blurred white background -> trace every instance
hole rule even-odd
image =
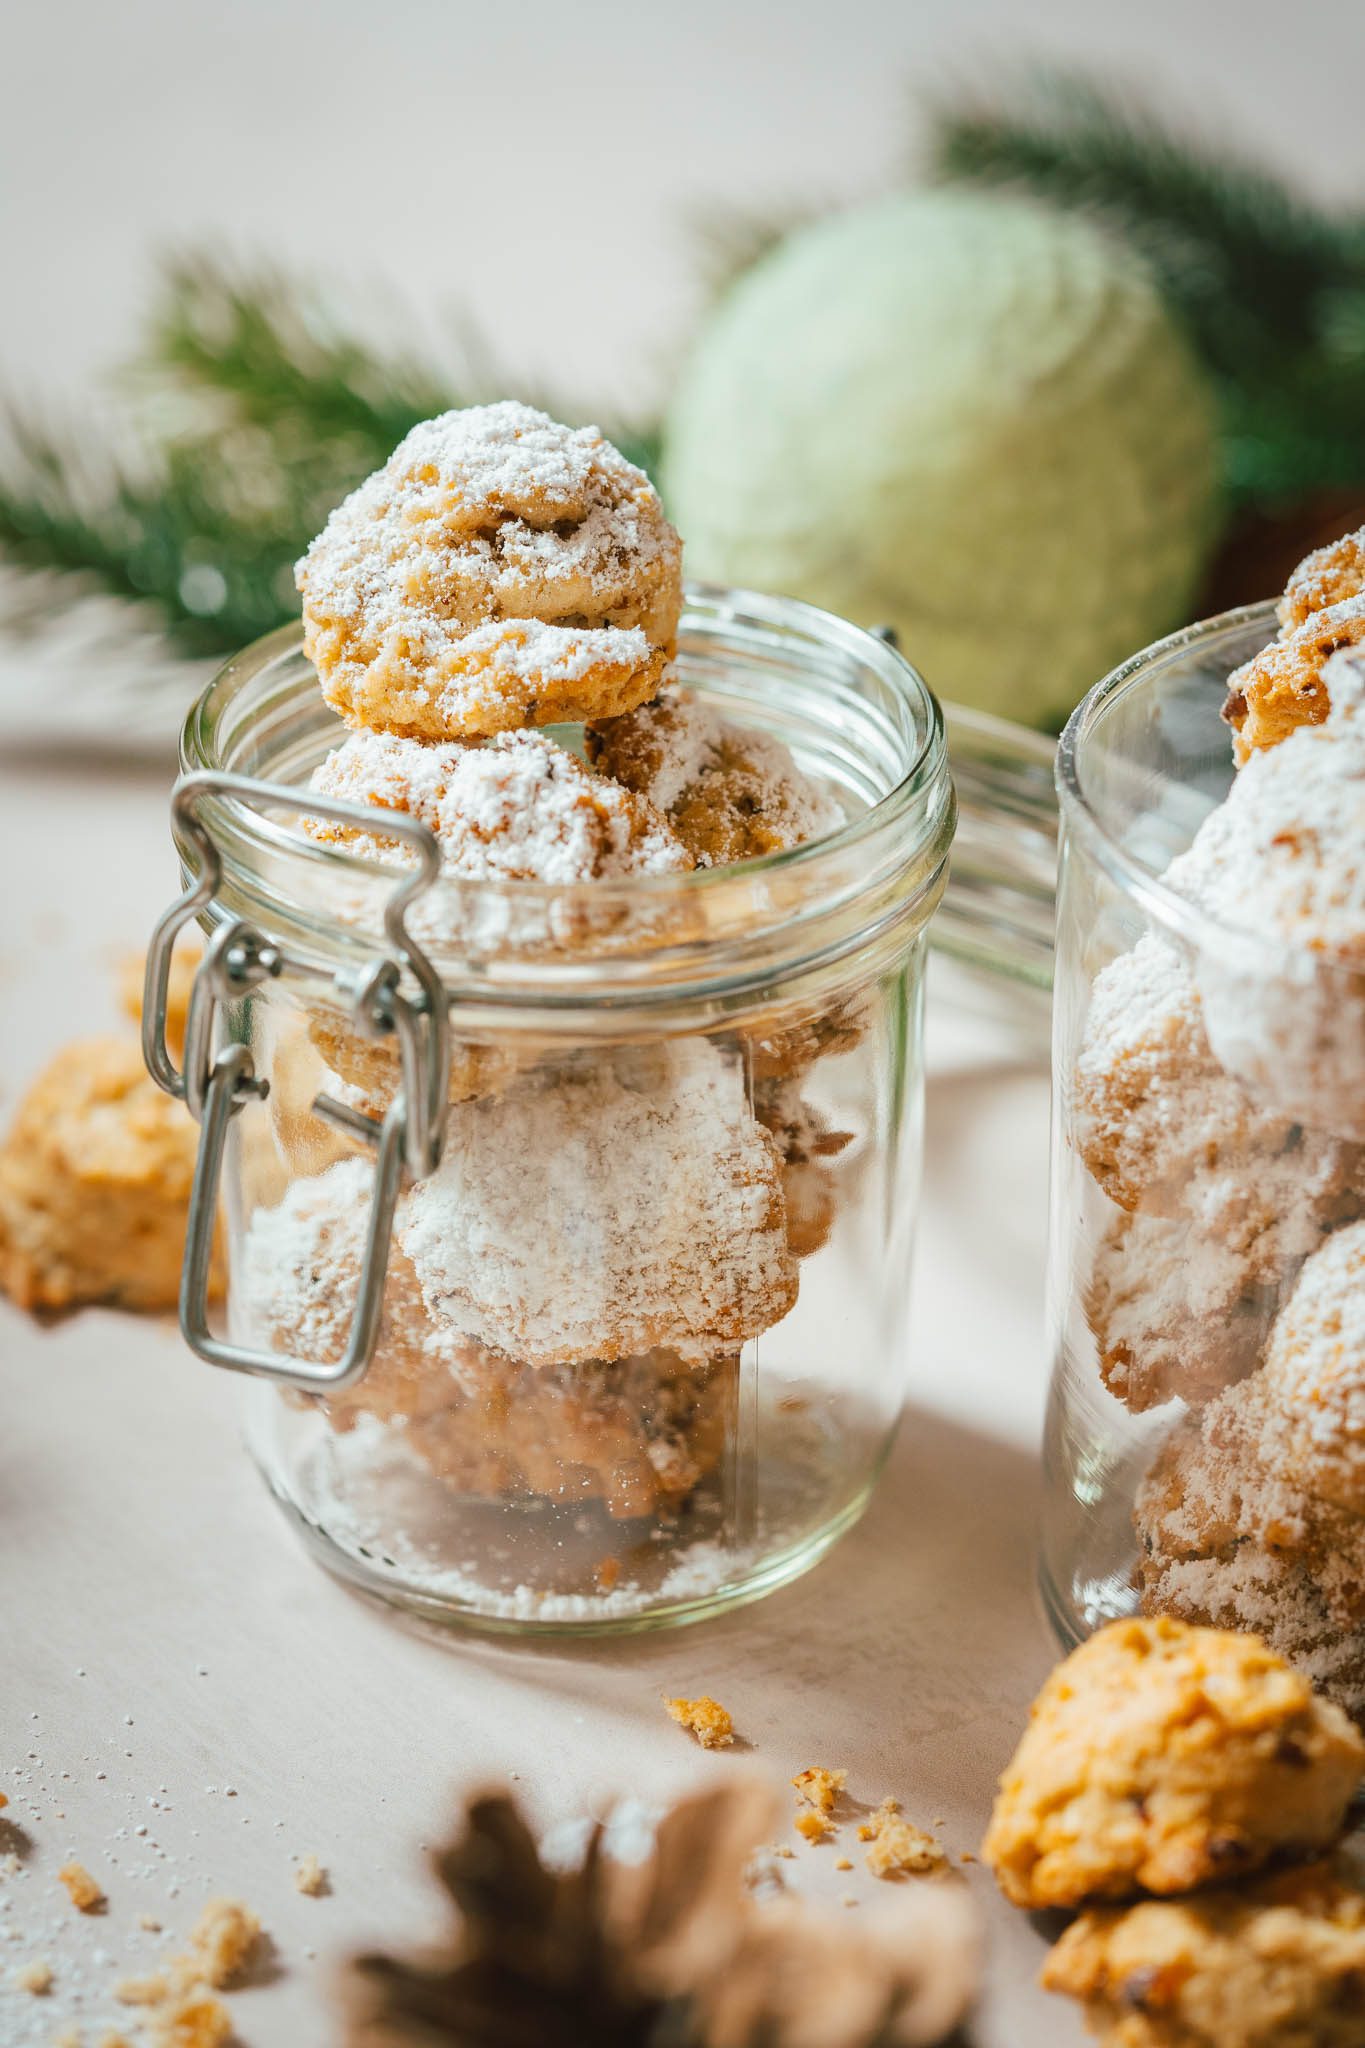
[[[45,0],[10,14],[0,160],[5,222],[0,378],[11,391],[72,390],[130,347],[157,250],[206,243],[282,261],[361,292],[376,323],[422,331],[461,306],[476,317],[510,383],[524,374],[595,403],[643,401],[659,385],[688,325],[696,268],[690,223],[717,205],[764,207],[873,189],[915,150],[914,96],[990,78],[1014,61],[1045,58],[1123,78],[1330,194],[1365,193],[1365,7],[1356,0],[1143,0],[1142,6],[1095,0],[951,0],[693,0],[674,6],[636,0],[521,0],[511,7],[455,0],[221,0],[211,7],[194,0]]]

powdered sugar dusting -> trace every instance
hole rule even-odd
[[[566,885],[629,875],[685,871],[694,863],[666,822],[646,801],[589,772],[568,752],[538,732],[504,734],[482,746],[420,741],[385,733],[355,731],[318,766],[309,785],[319,795],[406,812],[428,826],[439,841],[444,868],[453,878],[528,881]],[[305,819],[305,829],[321,840],[347,838],[356,851],[392,860],[395,843],[376,836],[367,840],[323,821]]]
[[[732,1349],[784,1315],[796,1296],[796,1270],[787,1247],[779,1163],[772,1142],[748,1112],[740,1070],[704,1040],[614,1060],[598,1059],[525,1084],[500,1100],[463,1105],[452,1113],[442,1166],[402,1203],[397,1231],[430,1306],[478,1341],[532,1363],[618,1358],[664,1345],[694,1358]]]
[[[295,570],[304,601],[306,644],[329,696],[353,722],[391,729],[475,733],[576,714],[562,702],[575,685],[601,678],[604,711],[619,710],[648,694],[675,642],[681,595],[681,545],[649,480],[593,428],[570,429],[531,409],[511,402],[452,411],[415,426],[389,459],[336,509]],[[622,701],[621,692],[638,673],[641,687]]]
[[[1269,1412],[1266,1453],[1311,1491],[1365,1516],[1365,1223],[1358,1223],[1331,1236],[1302,1270],[1294,1293],[1278,1320],[1264,1369],[1265,1391]]]
[[[800,771],[789,749],[773,735],[731,723],[700,696],[672,689],[637,710],[595,725],[588,736],[592,756],[602,769],[647,798],[668,817],[702,867],[787,849],[837,831],[847,820],[831,793]]]

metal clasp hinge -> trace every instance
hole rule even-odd
[[[179,1302],[180,1327],[193,1352],[211,1364],[272,1379],[314,1392],[340,1389],[362,1376],[377,1342],[392,1225],[403,1171],[422,1178],[438,1165],[444,1139],[450,1060],[448,1003],[438,973],[407,930],[406,912],[441,873],[438,844],[428,827],[403,814],[316,796],[311,792],[219,771],[199,771],[180,777],[170,797],[173,828],[191,850],[196,877],[158,921],[148,949],[144,985],[141,1049],[150,1075],[165,1092],[184,1101],[201,1128],[191,1192]],[[222,1008],[268,979],[311,978],[311,971],[245,920],[229,919],[212,936],[196,974],[187,1019],[183,1069],[176,1069],[166,1039],[169,982],[175,941],[182,928],[215,899],[221,879],[222,857],[199,809],[208,797],[225,797],[262,809],[302,810],[367,833],[394,837],[416,852],[418,866],[395,890],[384,907],[384,931],[392,949],[335,981],[358,1029],[367,1037],[398,1036],[400,1087],[381,1124],[348,1115],[342,1106],[320,1096],[315,1107],[376,1145],[376,1173],[357,1296],[343,1357],[333,1363],[286,1357],[221,1340],[208,1326],[208,1295],[223,1162],[230,1121],[251,1098],[265,1099],[269,1083],[256,1075],[251,1048],[239,1042],[217,1045]],[[415,998],[403,993],[404,971],[418,984]]]

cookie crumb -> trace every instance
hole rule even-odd
[[[682,1726],[692,1732],[700,1746],[707,1750],[731,1745],[733,1738],[733,1723],[730,1714],[717,1702],[707,1695],[693,1700],[666,1697],[664,1702],[671,1717]]]
[[[794,1860],[796,1852],[787,1843],[774,1846],[773,1854],[784,1859]]]
[[[206,1992],[192,1992],[157,2012],[151,2023],[151,2039],[155,2048],[226,2048],[232,2037],[232,2021],[227,2009],[217,1998]]]
[[[139,1916],[138,1924],[143,1930],[151,1932],[158,1933],[162,1931],[162,1923],[150,1914],[144,1913]]]
[[[190,1947],[203,1981],[215,1988],[222,1988],[240,1973],[249,1960],[260,1933],[260,1921],[243,1903],[232,1899],[218,1898],[207,1902],[190,1936]]]
[[[53,2048],[81,2048],[81,2038],[78,2030],[73,2027],[65,2030],[54,2039]]]
[[[854,1868],[852,1860],[846,1857],[839,1857],[835,1862],[833,1867],[839,1871],[848,1871]]]
[[[64,1886],[73,1905],[82,1913],[92,1913],[101,1909],[106,1903],[105,1895],[97,1882],[84,1866],[73,1860],[62,1866],[57,1873],[60,1883]]]
[[[860,1837],[869,1841],[865,1861],[873,1876],[890,1877],[909,1873],[922,1874],[944,1865],[947,1853],[932,1835],[901,1817],[899,1801],[887,1796],[874,1812],[868,1830],[859,1829]]]
[[[801,1798],[827,1815],[831,1813],[838,1797],[845,1787],[848,1773],[845,1769],[830,1769],[819,1766],[811,1766],[800,1771],[791,1781]]]
[[[170,1994],[170,1984],[164,1975],[157,1973],[148,1976],[124,1978],[114,1985],[113,1994],[116,2000],[124,2005],[153,2007],[162,2004]]]
[[[328,1876],[315,1853],[309,1852],[298,1858],[294,1879],[296,1891],[314,1898],[322,1895],[328,1890]]]
[[[826,1815],[816,1806],[804,1806],[794,1816],[793,1826],[809,1843],[818,1843],[833,1831],[833,1825]]]
[[[8,1806],[9,1802],[8,1796],[4,1792],[0,1791],[0,1811]]]
[[[856,1896],[846,1893],[841,1896],[841,1905],[845,1908],[849,1908],[856,1907],[858,1903]]]
[[[621,1563],[619,1558],[609,1555],[603,1557],[595,1567],[595,1582],[600,1592],[609,1594],[616,1586],[621,1576]]]
[[[14,1981],[17,1988],[34,1996],[45,1996],[50,1992],[54,1981],[54,1971],[46,1960],[35,1960],[16,1971]]]

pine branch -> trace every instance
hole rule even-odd
[[[0,548],[19,565],[74,574],[81,584],[156,605],[175,644],[193,654],[228,652],[298,614],[291,568],[336,503],[385,458],[417,421],[485,394],[470,373],[465,389],[449,385],[414,360],[384,355],[347,332],[319,300],[272,271],[244,274],[205,258],[183,258],[169,268],[144,350],[124,378],[137,430],[131,457],[113,455],[94,431],[59,430],[12,412],[0,437]],[[624,453],[648,469],[658,460],[658,430],[609,428]]]

